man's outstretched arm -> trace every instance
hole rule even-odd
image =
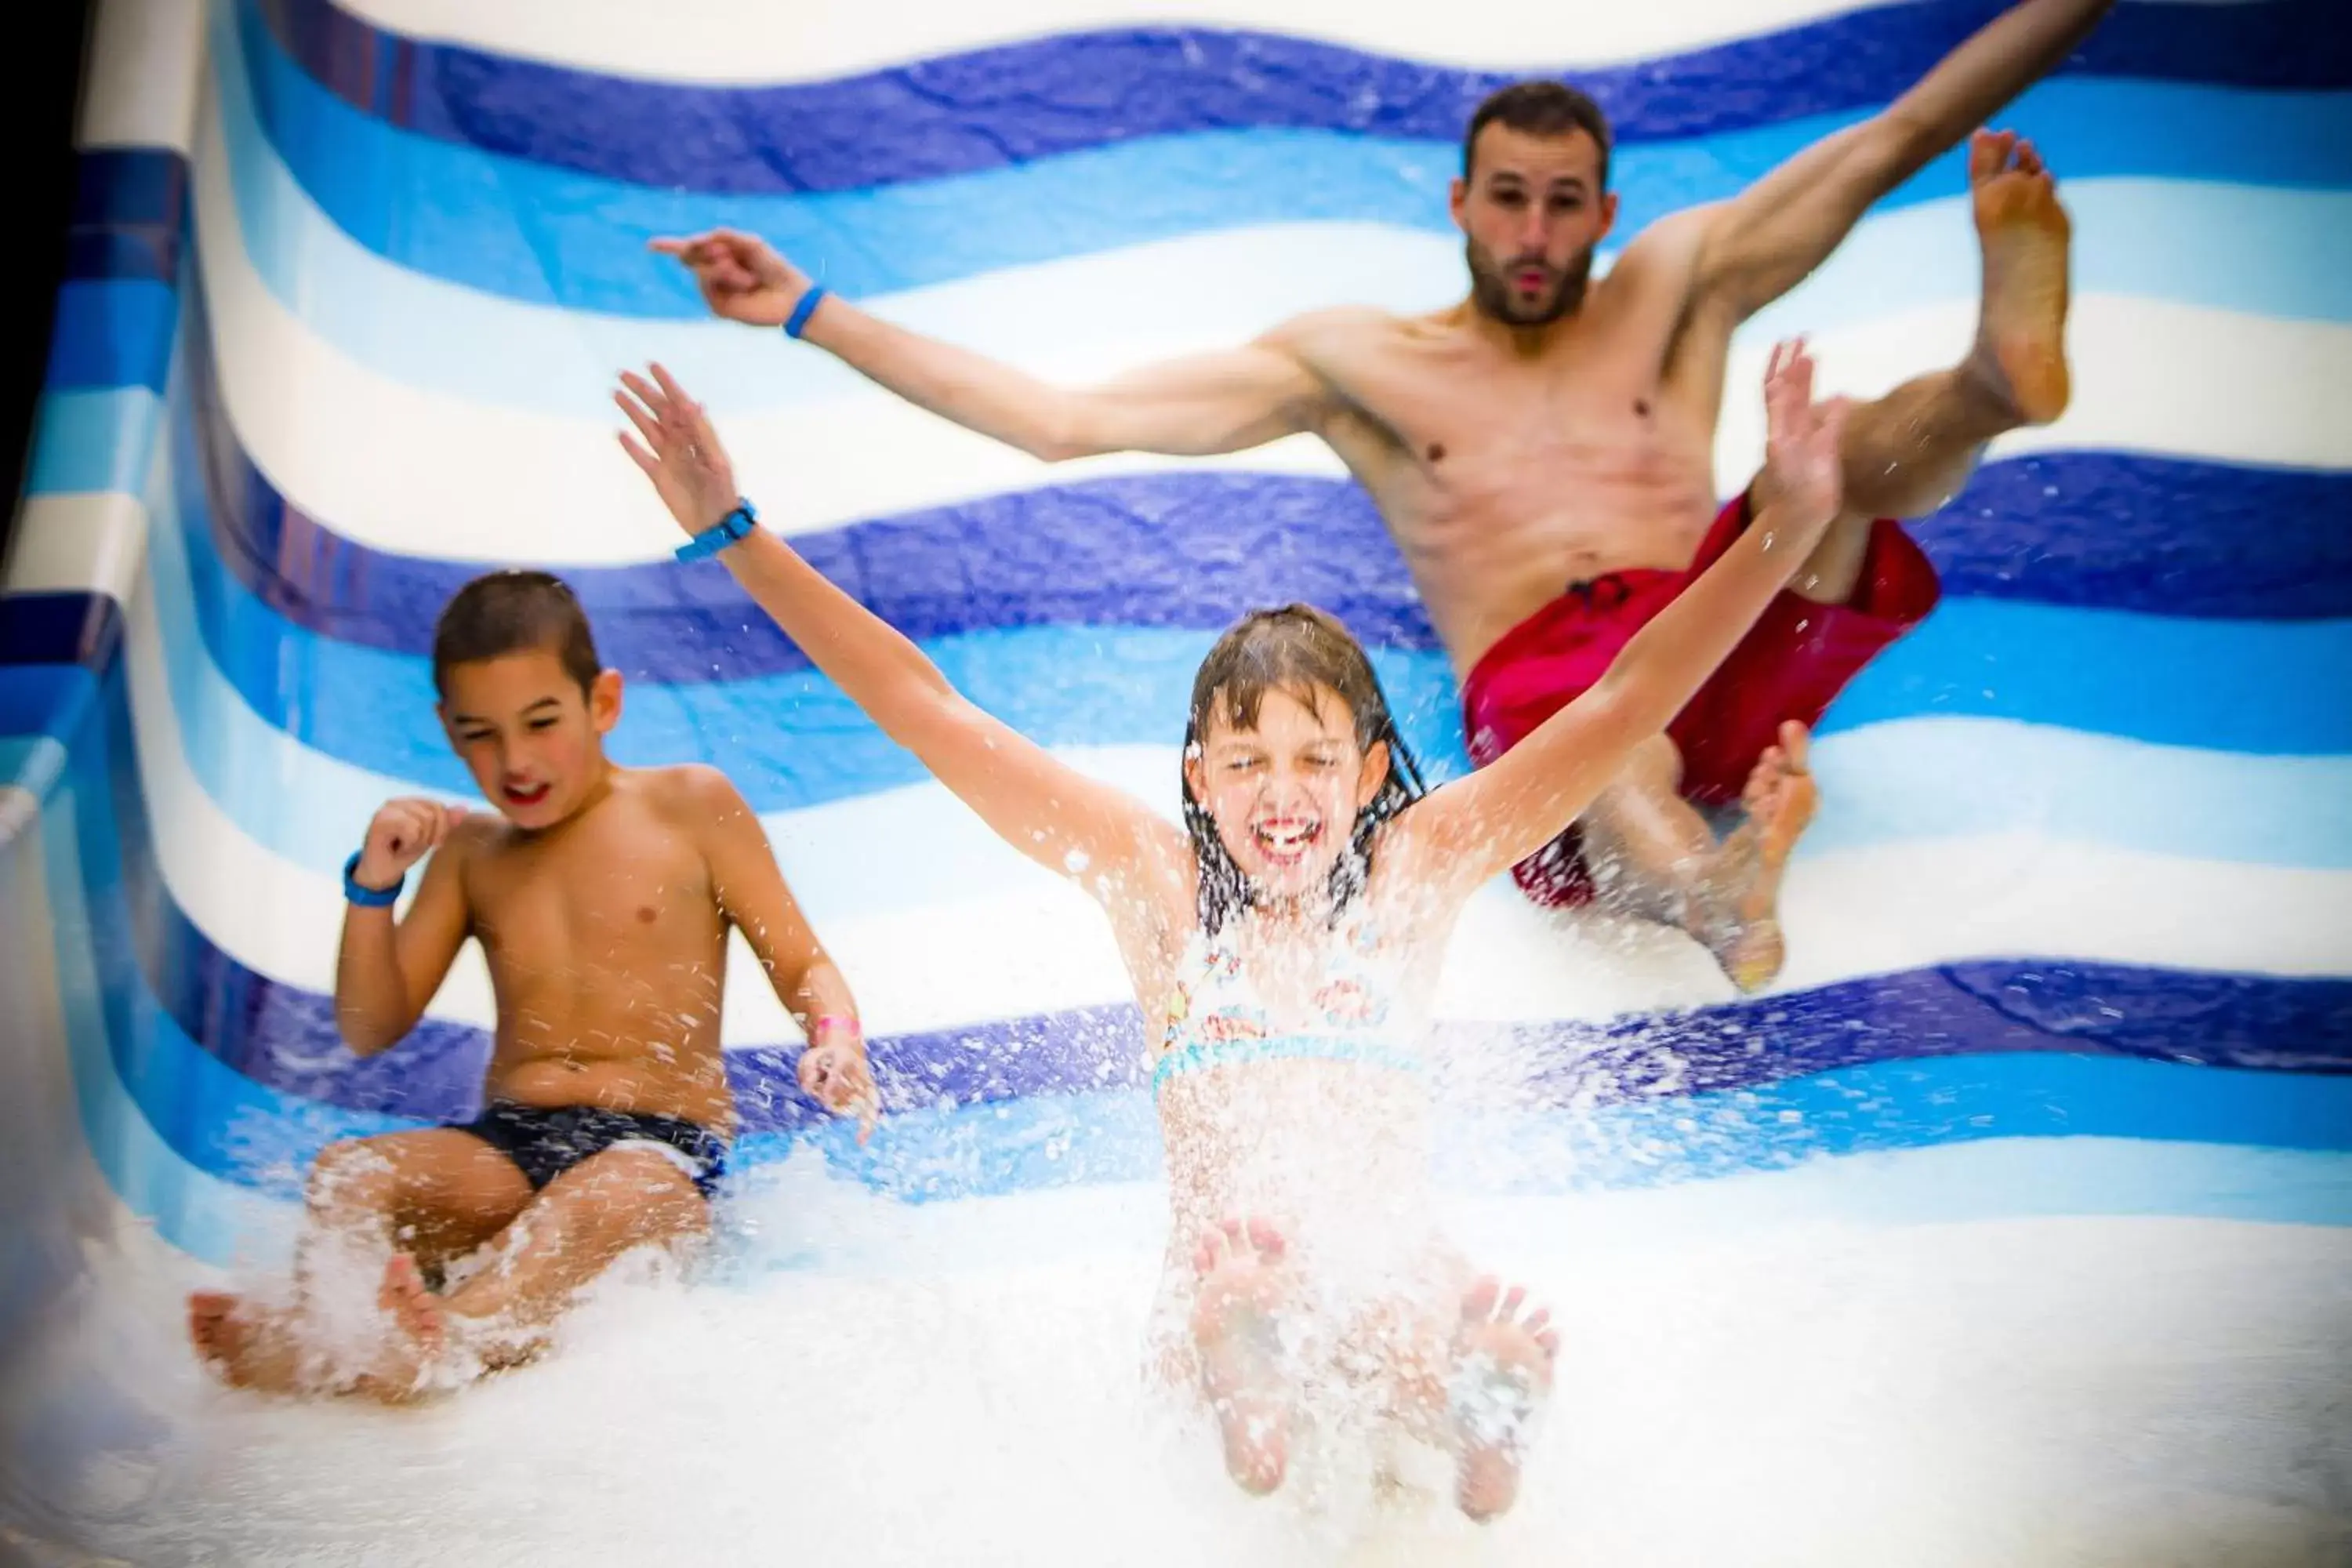
[[[1092,388],[1066,388],[967,350],[904,329],[828,295],[807,318],[801,335],[892,393],[940,416],[1051,462],[1124,449],[1196,457],[1242,450],[1314,427],[1325,400],[1322,384],[1285,345],[1280,331],[1244,347],[1149,365]],[[785,322],[811,288],[811,280],[762,240],[737,231],[719,230],[687,238],[656,240],[653,247],[688,266],[714,313],[769,328]]]
[[[2096,26],[2115,0],[2023,0],[1969,37],[1885,110],[1865,121],[1818,142],[1710,214],[1698,258],[1698,286],[1745,317],[1788,291],[1828,257],[1873,204],[1963,138],[2061,61]]]

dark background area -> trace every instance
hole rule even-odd
[[[0,99],[16,115],[5,195],[9,258],[5,300],[0,301],[0,448],[8,488],[5,515],[0,518],[0,547],[13,534],[62,273],[75,186],[73,133],[92,5],[89,0],[26,0],[12,20],[9,46],[0,52]]]

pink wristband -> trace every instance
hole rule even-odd
[[[814,1018],[810,1028],[810,1042],[814,1043],[818,1036],[838,1029],[846,1031],[855,1037],[862,1038],[862,1031],[858,1021],[855,1016],[834,1014],[824,1014]]]

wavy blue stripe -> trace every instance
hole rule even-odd
[[[1453,142],[1485,94],[1513,77],[1393,59],[1297,37],[1204,28],[1125,29],[1055,37],[935,58],[841,80],[779,87],[682,86],[622,79],[375,29],[326,0],[238,0],[247,34],[268,37],[341,101],[438,141],[646,185],[735,192],[838,190],[1023,163],[1133,138],[1244,126],[1284,126]],[[1705,135],[1887,102],[1999,10],[1980,0],[1929,0],[1850,14],[1669,58],[1572,73],[1609,112],[1621,144]],[[2352,54],[2324,0],[2219,7],[2125,7],[2108,18],[2062,70],[2265,88],[2352,86]]]
[[[706,312],[678,268],[645,253],[648,237],[723,223],[765,234],[838,291],[861,297],[1209,229],[1325,219],[1375,221],[1450,234],[1444,202],[1454,153],[1447,143],[1277,127],[1146,139],[911,185],[804,195],[730,195],[646,188],[478,152],[393,130],[352,110],[313,84],[254,28],[242,57],[233,29],[215,38],[222,105],[247,245],[267,276],[290,263],[277,235],[299,216],[275,214],[266,163],[278,160],[332,221],[367,248],[405,268],[509,299],[630,315],[699,318]],[[2253,94],[2221,89],[2068,78],[2027,93],[2008,120],[2027,129],[2067,177],[2128,175],[2339,189],[2352,184],[2352,94]],[[1615,170],[1622,236],[1671,211],[1730,195],[1794,152],[1856,118],[1843,113],[1625,150]],[[1881,205],[1884,211],[1964,190],[1964,168],[1957,153],[1937,161]],[[2333,298],[2329,269],[2300,264],[2297,288]],[[2172,278],[2186,269],[2143,261]]]
[[[1832,733],[1821,759],[1824,773],[1843,771],[1843,748],[1870,741],[1858,761],[1871,776],[1835,786],[1872,804],[1867,813],[1841,815],[1844,837],[1934,837],[1991,824],[2160,853],[2315,868],[2352,866],[2352,760],[2331,756],[2263,761],[2218,753],[2148,752],[2067,731],[1960,725],[1937,752],[1945,771],[1922,775],[1874,752],[1919,752],[1913,729]],[[467,797],[471,786],[430,724],[430,691],[420,662],[347,645],[331,680],[292,661],[273,674],[258,658],[247,673],[281,722],[329,754],[299,750],[216,676],[191,595],[188,544],[169,496],[156,495],[151,574],[189,766],[246,833],[299,863],[331,872],[383,785],[341,770],[346,762]],[[726,769],[761,811],[787,810],[923,781],[920,768],[812,675],[704,687],[635,686],[613,752],[625,762],[709,761]],[[944,639],[929,648],[965,689],[1052,744],[1171,743],[1149,715],[1179,712],[1209,634],[1052,628]],[[1434,777],[1466,771],[1450,670],[1433,655],[1376,649],[1373,656],[1406,733]],[[2021,608],[1961,603],[1938,613],[1928,631],[1957,637],[1970,659],[2002,639],[1971,634],[1970,619]],[[274,807],[289,767],[321,813],[288,814]],[[2200,693],[2212,671],[2197,657],[2182,659],[2183,693]],[[2020,658],[2032,658],[2034,626],[2011,625]],[[2264,637],[2304,637],[2325,626],[2248,628]],[[256,761],[274,746],[286,749],[266,766]],[[2257,687],[2276,694],[2276,668]],[[2215,702],[2221,722],[2239,710]],[[2323,700],[2310,713],[2341,711]]]
[[[1299,581],[1297,542],[1314,533],[1307,519],[1269,509],[1269,532],[1234,536],[1205,522],[1240,510],[1221,503],[1193,518],[1147,516],[1100,540],[1101,509],[1075,509],[1055,531],[1011,500],[991,503],[1005,520],[984,530],[878,526],[808,542],[811,558],[929,646],[973,699],[1048,744],[1160,742],[1158,716],[1177,713],[1208,633],[1250,604],[1305,594],[1345,616],[1375,645],[1429,644],[1395,557],[1360,500],[1342,516],[1359,537],[1328,535],[1336,580]],[[1856,680],[1828,728],[1907,715],[2007,717],[2176,744],[2325,754],[2352,751],[2352,705],[2341,700],[2352,662],[2352,623],[2218,623],[1955,597]],[[463,571],[357,551],[301,549],[331,535],[287,533],[287,512],[250,469],[213,453],[211,471],[236,492],[206,495],[191,421],[182,421],[176,500],[200,626],[214,659],[257,711],[299,739],[365,767],[457,790],[467,786],[430,714],[426,647],[432,617]],[[763,809],[837,797],[817,776],[877,788],[913,780],[912,764],[790,652],[715,566],[580,573],[608,659],[640,678],[625,750],[675,759],[754,722],[777,732],[724,763],[753,790],[763,778],[782,785]],[[1458,756],[1448,677],[1438,660],[1393,653],[1387,661],[1399,703],[1438,756]],[[365,626],[403,652],[317,635],[254,595],[224,555],[296,607],[340,596],[367,606]],[[1206,567],[1208,559],[1278,562],[1282,581],[1252,582]],[[1161,627],[1020,624],[1046,617],[1150,616]],[[992,582],[963,547],[976,531],[1003,542]],[[2028,555],[1996,532],[1983,580]],[[787,741],[786,731],[828,737],[822,763]],[[1102,489],[1140,497],[1158,480],[1108,481]],[[688,683],[659,679],[713,668],[730,679]],[[1168,558],[1176,544],[1215,546],[1198,561]],[[2160,555],[2158,583],[2207,580],[2170,572]],[[1084,587],[1057,595],[1037,584],[1075,579]],[[1306,493],[1352,500],[1355,492],[1324,485]],[[2125,556],[2106,563],[2108,578],[2136,566]]]
[[[1860,678],[1822,726],[1825,735],[1898,716],[1979,716],[2060,725],[2168,744],[2284,753],[2339,753],[2352,749],[2343,679],[2352,665],[2352,624],[2203,624],[1960,600],[1948,605]],[[261,717],[304,743],[370,770],[461,793],[470,786],[434,721],[426,660],[315,637],[269,613],[192,540],[199,622],[208,654]],[[790,809],[922,780],[920,769],[818,675],[806,671],[695,685],[636,684],[614,752],[630,763],[701,755],[730,771],[761,811]],[[1167,744],[1213,633],[1109,626],[1042,626],[926,638],[925,649],[973,700],[1045,745]],[[1442,768],[1460,770],[1462,748],[1450,675],[1440,655],[1384,650],[1378,662],[1410,742]]]

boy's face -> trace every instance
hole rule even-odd
[[[562,823],[580,808],[603,773],[602,738],[616,723],[621,709],[621,676],[608,668],[584,694],[552,650],[531,649],[453,666],[446,673],[446,697],[439,709],[446,732],[485,797],[520,828],[541,829]]]

